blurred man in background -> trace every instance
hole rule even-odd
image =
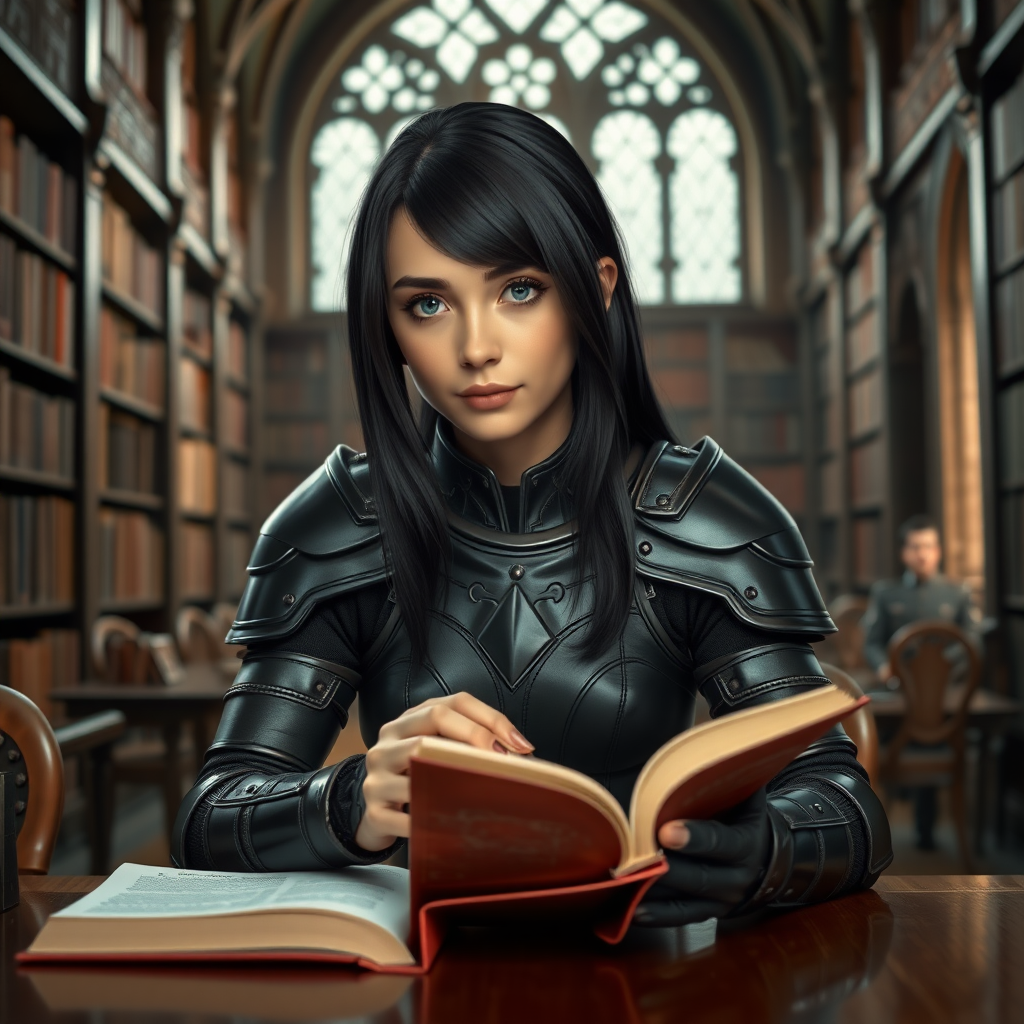
[[[893,635],[905,625],[924,620],[942,619],[953,623],[972,634],[975,629],[977,617],[967,586],[947,579],[939,572],[942,556],[941,538],[938,524],[927,515],[915,515],[900,527],[901,557],[905,570],[899,580],[878,581],[873,585],[868,608],[862,621],[865,658],[882,684],[888,683],[893,674],[888,658],[887,647]],[[937,817],[937,790],[933,787],[921,787],[915,791],[915,814],[919,849],[935,849],[934,828]]]

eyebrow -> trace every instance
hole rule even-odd
[[[435,290],[445,290],[450,288],[450,282],[445,279],[425,277],[415,277],[406,275],[400,278],[391,286],[393,290],[407,287],[411,287]],[[528,269],[526,265],[519,263],[511,263],[498,266],[486,272],[485,280],[490,281],[497,278]]]
[[[451,286],[447,280],[436,278],[404,276],[394,283],[392,287],[394,289],[406,287],[411,287],[441,290],[447,289]]]

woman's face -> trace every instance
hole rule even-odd
[[[467,454],[492,468],[503,485],[518,484],[521,472],[552,454],[568,436],[572,420],[571,376],[577,355],[573,331],[550,275],[535,267],[509,266],[491,268],[463,264],[441,252],[421,236],[403,209],[393,217],[388,246],[389,320],[420,395],[453,426],[457,443]]]

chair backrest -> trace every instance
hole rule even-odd
[[[844,730],[857,747],[857,759],[868,775],[873,786],[879,780],[879,742],[877,728],[873,712],[869,705],[859,709],[841,723]],[[822,662],[820,668],[834,685],[856,698],[863,696],[863,690],[853,678],[837,666]]]
[[[201,608],[194,606],[183,606],[178,612],[175,622],[175,638],[183,660],[187,663],[208,662],[219,660],[225,656],[223,643],[224,633],[214,618]]]
[[[981,659],[973,638],[957,626],[945,620],[926,620],[905,626],[892,637],[888,646],[889,659],[893,671],[899,679],[906,704],[906,716],[892,747],[898,749],[908,742],[927,744],[961,743],[970,699],[980,680]],[[955,707],[949,708],[947,695],[954,683],[959,684]],[[950,656],[953,651],[962,652],[960,657]]]
[[[63,762],[56,738],[48,721],[36,705],[23,694],[0,684],[0,764],[14,783],[16,820],[18,827],[17,850],[19,873],[47,874],[61,819],[64,796],[64,779]]]
[[[829,611],[838,631],[831,639],[838,655],[838,667],[848,673],[866,666],[864,654],[864,637],[861,621],[867,609],[867,601],[863,596],[846,594],[839,597],[831,604]]]
[[[113,682],[135,682],[136,667],[141,631],[137,625],[122,617],[110,615],[98,618],[93,625],[90,647],[92,671],[96,678]]]

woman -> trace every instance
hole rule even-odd
[[[408,756],[419,735],[438,735],[515,754],[535,753],[591,774],[626,804],[639,769],[658,746],[691,724],[698,688],[716,716],[826,683],[808,643],[833,629],[810,575],[807,552],[789,514],[707,437],[694,451],[672,444],[649,382],[627,268],[610,216],[594,179],[567,140],[537,117],[499,104],[463,104],[420,116],[388,149],[367,189],[354,231],[348,279],[349,336],[367,456],[340,447],[267,521],[252,556],[249,583],[229,639],[249,647],[199,779],[180,810],[172,846],[178,865],[233,870],[295,870],[375,862],[392,855],[409,833]],[[674,924],[774,905],[819,901],[872,883],[891,858],[888,824],[847,739],[837,728],[794,762],[764,790],[717,821],[669,822],[658,833],[671,867],[636,915],[641,924]],[[367,754],[321,768],[357,692]],[[417,429],[407,399],[404,366],[422,395],[424,414]]]

